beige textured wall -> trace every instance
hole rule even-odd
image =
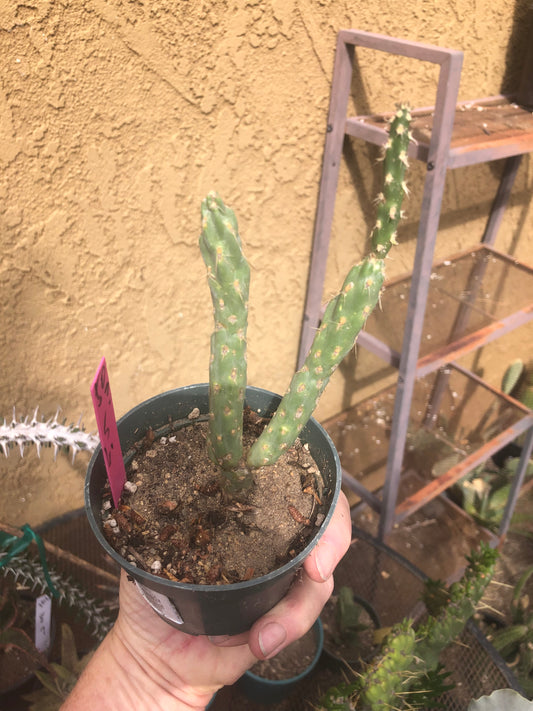
[[[305,287],[337,29],[355,27],[465,50],[461,98],[499,93],[503,79],[513,84],[515,65],[506,65],[509,40],[526,2],[514,6],[506,0],[420,0],[406,4],[352,0],[115,1],[3,0],[0,4],[0,191],[2,316],[0,336],[0,413],[9,417],[14,404],[22,415],[38,405],[49,416],[60,406],[70,422],[83,413],[88,429],[95,428],[88,387],[101,355],[107,357],[117,413],[162,390],[206,379],[211,306],[197,245],[200,200],[213,187],[236,209],[252,270],[249,382],[276,390],[284,390],[295,363]],[[64,462],[55,465],[47,453],[40,464],[31,453],[24,466],[13,453],[7,462],[0,460],[0,480],[4,483],[0,517],[34,523],[81,503],[83,458],[73,474]],[[376,180],[372,152],[359,145],[352,161],[362,177],[356,191],[343,168],[328,279],[329,292],[339,286],[348,262],[358,258],[368,232],[369,204]],[[492,169],[481,167],[454,173],[447,186],[439,251],[456,251],[480,229],[496,184]],[[385,109],[404,99],[414,104],[431,104],[433,74],[417,67],[405,71],[367,57],[360,108]],[[530,161],[524,161],[498,245],[525,258],[531,247],[531,215],[527,208],[532,182]],[[406,245],[391,264],[391,272],[407,269],[416,232],[417,189],[423,174],[418,166],[411,175],[414,189],[404,230]],[[321,417],[340,408],[343,384],[338,380],[320,408]]]

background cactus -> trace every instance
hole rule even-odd
[[[340,292],[328,305],[304,365],[295,375],[273,418],[250,450],[247,459],[248,467],[257,467],[274,463],[284,451],[291,446],[311,416],[333,372],[352,347],[367,318],[377,304],[384,279],[385,258],[391,246],[396,243],[396,229],[402,214],[401,207],[406,190],[404,177],[407,164],[407,149],[411,136],[409,130],[410,110],[403,104],[392,118],[384,158],[384,187],[378,199],[378,215],[371,239],[372,252],[348,273]],[[209,449],[211,458],[224,469],[234,486],[248,476],[242,465],[242,423],[244,395],[246,386],[246,336],[249,269],[242,252],[235,215],[214,192],[209,194],[202,204],[202,228],[200,248],[208,270],[208,280],[214,305],[215,327],[211,341],[210,384],[210,424]]]
[[[468,566],[462,579],[446,590],[441,582],[436,586],[434,581],[427,581],[433,602],[438,599],[438,606],[423,625],[414,630],[411,621],[404,620],[393,627],[385,642],[381,653],[358,677],[353,683],[343,684],[329,690],[322,701],[320,711],[368,710],[426,708],[439,705],[436,700],[445,689],[443,672],[439,667],[439,655],[462,631],[466,623],[474,612],[492,578],[498,553],[483,543],[479,551],[472,553],[468,560]],[[420,689],[425,689],[425,700],[421,698]],[[435,596],[435,587],[444,593]]]
[[[68,425],[58,420],[59,414],[59,409],[53,418],[46,420],[38,418],[38,407],[31,418],[27,416],[17,420],[15,408],[10,423],[5,418],[0,427],[0,446],[7,458],[10,448],[17,446],[22,457],[27,445],[35,445],[39,455],[42,446],[54,447],[54,458],[61,448],[68,448],[72,454],[73,462],[78,452],[83,451],[93,452],[99,441],[95,435],[85,432],[80,419],[77,425],[72,424]]]
[[[215,326],[211,339],[211,353],[209,377],[209,398],[210,410],[209,449],[210,457],[225,470],[237,470],[242,456],[242,436],[244,399],[247,379],[246,362],[246,345],[247,313],[250,272],[248,264],[242,252],[237,222],[233,211],[225,205],[218,195],[211,192],[202,203],[202,232],[200,238],[200,250],[207,267],[208,279],[213,302]]]
[[[69,607],[83,618],[87,627],[97,640],[101,641],[113,625],[116,614],[103,603],[95,599],[76,583],[49,567],[48,572],[51,581],[58,593],[57,602]],[[12,558],[0,568],[0,575],[11,577],[20,589],[25,588],[40,595],[49,593],[49,587],[41,562],[25,555],[20,555]],[[3,556],[0,550],[0,561]]]

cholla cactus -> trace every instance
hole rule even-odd
[[[60,448],[68,448],[72,453],[72,459],[73,463],[78,452],[83,451],[93,452],[99,441],[97,437],[84,431],[81,421],[81,416],[77,425],[72,424],[68,425],[58,420],[59,414],[59,409],[53,418],[46,420],[38,418],[38,409],[37,407],[31,420],[29,416],[17,419],[15,409],[10,423],[4,417],[4,422],[0,426],[0,446],[7,458],[11,447],[15,446],[19,448],[20,456],[24,455],[25,446],[35,445],[39,456],[42,446],[52,446],[54,451],[55,458]]]
[[[242,414],[246,380],[246,334],[249,269],[242,252],[235,215],[215,193],[210,193],[202,204],[202,230],[200,248],[208,269],[208,280],[214,304],[215,328],[211,341],[210,386],[210,423],[209,448],[211,459],[222,466],[228,478],[241,483],[251,479],[247,468],[273,464],[286,449],[292,445],[311,416],[333,372],[352,347],[367,318],[378,302],[384,279],[385,258],[392,245],[396,243],[396,229],[402,215],[401,206],[406,189],[405,178],[408,145],[411,138],[409,127],[411,116],[407,106],[402,105],[392,119],[384,157],[384,188],[378,199],[378,216],[371,240],[372,251],[362,262],[351,269],[340,292],[328,305],[304,365],[295,375],[286,394],[269,424],[249,451],[245,467],[242,461]]]
[[[380,655],[363,671],[353,683],[343,684],[328,691],[321,703],[320,711],[381,711],[385,709],[399,709],[428,708],[423,702],[421,689],[427,697],[437,699],[444,690],[442,675],[439,671],[439,655],[462,631],[467,621],[473,614],[493,576],[498,552],[483,543],[479,551],[472,553],[468,560],[469,564],[462,579],[454,584],[447,590],[443,589],[439,607],[426,623],[413,630],[411,621],[404,620],[393,627],[386,640]]]

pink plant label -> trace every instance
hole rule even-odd
[[[108,478],[115,507],[118,505],[126,479],[126,475],[110,387],[108,373],[105,358],[102,358],[91,386],[91,392],[101,445]]]

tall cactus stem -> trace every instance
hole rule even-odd
[[[352,347],[367,318],[377,303],[383,282],[383,260],[370,256],[350,270],[339,294],[329,302],[308,355],[301,369],[295,374],[287,391],[270,422],[251,448],[247,460],[250,467],[258,467],[274,463],[279,457],[295,440],[311,416],[333,372]]]
[[[200,250],[207,268],[207,275],[213,303],[215,324],[211,339],[211,351],[209,375],[209,397],[210,415],[208,449],[210,458],[223,469],[230,482],[230,489],[242,485],[243,472],[238,469],[242,456],[243,407],[247,380],[246,352],[247,313],[250,275],[249,266],[243,254],[235,214],[215,192],[210,192],[201,204],[202,228],[200,239]]]

